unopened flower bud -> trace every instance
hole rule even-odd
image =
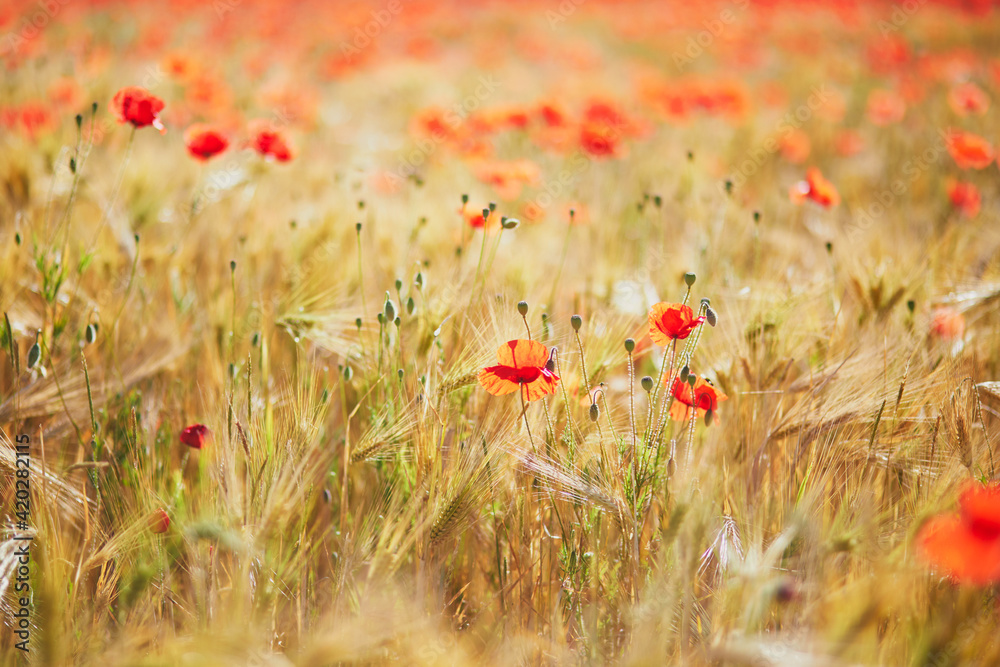
[[[589,416],[591,421],[597,423],[599,416],[599,408],[596,402],[590,406],[589,411]]]
[[[97,333],[97,326],[94,324],[88,324],[85,331],[85,339],[87,344],[91,344],[95,342]]]
[[[406,304],[407,315],[412,315],[415,309],[415,302],[412,297],[408,297]]]
[[[517,307],[519,314],[523,317],[527,315],[529,307],[527,302],[522,300],[518,302]]]
[[[625,349],[630,355],[634,351],[635,347],[635,341],[631,338],[627,338],[624,342]]]
[[[713,327],[717,326],[717,316],[716,311],[709,306],[706,311],[706,320],[709,325]]]
[[[689,272],[684,274],[684,280],[685,284],[689,287],[693,286],[696,280],[696,274],[692,272]]]
[[[680,371],[679,377],[682,382],[686,382],[689,376],[690,372],[688,365],[684,365]]]
[[[582,316],[574,314],[571,318],[571,324],[574,330],[578,332],[582,326]]]

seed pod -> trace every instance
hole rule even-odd
[[[384,306],[384,311],[385,317],[387,321],[392,321],[395,317],[395,307],[393,303],[390,299],[386,299]]]
[[[467,194],[462,194],[461,196],[461,200],[463,204],[464,205],[468,203],[469,199],[469,195]]]
[[[33,368],[38,362],[40,358],[41,352],[40,346],[38,342],[35,342],[31,348],[30,348],[27,361],[29,369]]]
[[[582,316],[574,314],[571,318],[571,324],[574,330],[578,332],[582,326]]]
[[[599,408],[596,402],[593,402],[589,409],[589,416],[591,421],[597,423],[599,416]]]
[[[556,365],[557,361],[558,347],[553,346],[550,350],[549,358],[546,363],[545,368],[550,372],[555,372]]]
[[[362,323],[362,318],[358,317],[355,321],[356,326],[359,331],[361,330],[363,322]]]
[[[422,289],[424,284],[424,280],[422,272],[418,272],[414,279],[414,283],[418,289]]]
[[[688,365],[684,365],[680,371],[679,377],[682,382],[686,382],[690,374],[690,370]]]
[[[691,386],[692,390],[694,386],[695,385],[697,380],[697,376],[694,374],[689,374],[688,378],[687,379],[687,383]]]
[[[630,354],[634,351],[635,347],[635,341],[631,338],[627,338],[624,342],[624,346],[627,352]]]
[[[710,426],[714,418],[714,411],[710,409],[707,410],[704,418],[704,422],[706,426]]]
[[[706,320],[709,325],[713,327],[717,326],[717,316],[716,311],[709,306],[706,311]]]
[[[501,224],[503,229],[507,230],[511,230],[515,229],[519,226],[520,222],[517,218],[502,218]]]
[[[353,369],[349,366],[345,366],[343,373],[344,381],[350,382],[353,376]]]
[[[489,202],[488,206],[489,210],[491,213],[495,211],[497,206],[495,202]]]
[[[361,222],[357,222],[356,225],[356,231],[359,235],[360,233],[362,228],[362,224]]]
[[[685,284],[689,287],[693,286],[696,280],[696,274],[692,272],[687,272],[684,276],[684,280]]]
[[[415,302],[412,297],[408,297],[406,304],[407,315],[412,315],[415,309]]]
[[[393,322],[396,327],[399,328],[401,324],[401,318],[397,315],[393,321]]]
[[[654,382],[652,377],[647,375],[641,379],[641,385],[644,391],[648,392],[652,390],[653,384]]]
[[[85,331],[85,339],[87,344],[91,344],[95,342],[97,333],[96,325],[92,324],[88,324]]]
[[[519,314],[523,317],[527,315],[529,307],[527,302],[522,300],[518,302],[517,307]]]
[[[377,319],[380,325],[384,325],[386,321],[384,312],[380,312],[377,316]]]
[[[395,281],[395,288],[397,292],[401,290],[402,286],[402,280],[398,278]]]
[[[398,378],[401,382],[404,379],[405,371],[401,368],[397,371]]]

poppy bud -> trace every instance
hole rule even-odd
[[[688,365],[685,365],[681,368],[679,377],[682,382],[686,382],[689,376],[690,372]]]
[[[731,194],[732,192],[733,187],[733,183],[731,180],[727,179],[725,182],[725,188],[727,195]]]
[[[401,324],[401,318],[397,315],[393,321],[393,322],[396,327],[399,328]]]
[[[507,230],[512,230],[518,227],[520,223],[519,219],[513,218],[504,218],[501,223],[502,227]]]
[[[387,298],[384,305],[384,312],[386,321],[393,321],[395,317],[395,307],[392,301]]]
[[[83,118],[82,114],[78,114],[75,117],[75,121],[78,129],[79,131],[82,127]]]
[[[332,495],[331,491],[326,487],[323,492],[323,499],[324,503],[329,504],[332,500]]]
[[[662,204],[662,197],[659,195],[654,195],[653,199],[654,203],[654,204],[657,208],[661,208]]]
[[[355,321],[356,326],[359,331],[362,327],[363,321],[362,323],[362,318],[358,317]]]
[[[545,368],[550,372],[554,372],[556,365],[558,351],[558,347],[552,347],[549,354],[549,358],[546,363]]]
[[[488,206],[489,210],[492,214],[496,209],[496,203],[494,202],[489,202]]]
[[[404,379],[404,375],[405,375],[404,369],[400,368],[397,372],[398,378],[400,382]]]
[[[706,426],[710,426],[714,417],[714,411],[710,409],[706,411],[704,418],[704,422]]]
[[[696,274],[692,272],[689,272],[684,274],[684,280],[685,284],[689,287],[693,286],[696,280]]]
[[[652,390],[653,384],[653,377],[646,375],[641,380],[641,385],[644,391],[648,392]]]
[[[74,157],[71,157],[69,163],[69,168],[70,166],[71,173],[75,174],[76,172],[76,161]]]
[[[759,223],[760,219],[761,219],[761,215],[760,211],[754,211],[753,214],[753,219],[755,223]]]
[[[412,315],[415,309],[415,302],[412,297],[408,297],[406,304],[407,315]]]
[[[582,317],[579,315],[573,315],[571,318],[571,324],[574,330],[578,332],[582,325]]]
[[[97,328],[95,324],[88,324],[85,331],[85,337],[87,344],[91,344],[95,342],[97,332]]]
[[[625,350],[630,354],[634,351],[635,346],[635,342],[633,338],[629,338],[624,341]]]
[[[706,308],[711,305],[710,304],[710,299],[706,298],[702,298],[701,301],[701,306]]]
[[[489,217],[490,211],[488,208],[484,208],[483,210],[482,208],[482,216],[485,222]]]
[[[461,200],[463,204],[464,205],[468,203],[469,199],[469,195],[467,194],[462,194],[461,196]]]
[[[380,325],[384,325],[386,321],[384,312],[380,312],[377,316],[377,319]]]
[[[414,283],[418,289],[422,289],[424,282],[422,272],[418,272],[414,279]]]
[[[356,225],[356,232],[360,234],[362,228],[362,224],[361,222],[357,222]]]
[[[210,431],[204,424],[193,424],[183,429],[180,435],[180,442],[194,449],[200,450],[210,435]]]
[[[353,376],[353,369],[349,366],[345,366],[343,373],[344,381],[350,382]]]
[[[687,152],[687,158],[690,162],[691,161],[694,159],[694,155],[693,151],[689,150]]]
[[[402,288],[402,280],[398,278],[395,281],[395,288],[397,292],[401,290]]]
[[[912,314],[913,316],[915,309],[915,300],[911,299],[907,301],[906,306],[911,316]]]
[[[697,377],[695,374],[689,374],[688,378],[687,379],[688,384],[690,385],[692,389],[696,383]]]
[[[254,332],[254,333],[251,340],[252,347],[256,347],[259,345],[260,339],[260,332]]]
[[[39,361],[41,352],[39,343],[36,341],[30,349],[27,360],[29,369],[33,368]]]
[[[22,238],[20,232],[16,232],[15,235],[15,242],[17,246],[20,246],[22,242]]]
[[[713,327],[717,326],[717,316],[716,312],[709,306],[706,311],[706,320],[709,325]]]
[[[365,208],[365,204],[364,200],[359,200],[358,199],[357,206],[359,210],[363,210]]]
[[[529,307],[527,302],[522,300],[518,302],[517,307],[519,314],[523,317],[527,315]]]
[[[164,509],[160,508],[153,512],[149,520],[150,531],[157,534],[165,533],[168,529],[170,524],[169,516]]]
[[[832,253],[833,247],[832,242],[827,241],[825,245],[826,249],[828,253]]]
[[[599,416],[599,408],[596,402],[593,402],[589,409],[589,416],[591,421],[597,423]]]
[[[676,465],[675,461],[673,457],[668,459],[667,466],[667,476],[668,478],[672,477],[676,469]]]

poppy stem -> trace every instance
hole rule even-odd
[[[525,392],[523,384],[519,386],[519,394],[522,406],[522,415],[532,448],[533,453],[537,453],[537,449],[535,445],[526,414],[527,405],[524,394]]]

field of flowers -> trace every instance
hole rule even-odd
[[[7,0],[0,5],[0,394],[0,665],[797,665],[1000,665],[1000,69],[1000,7],[991,2],[723,0],[700,3],[617,0],[302,0]]]

